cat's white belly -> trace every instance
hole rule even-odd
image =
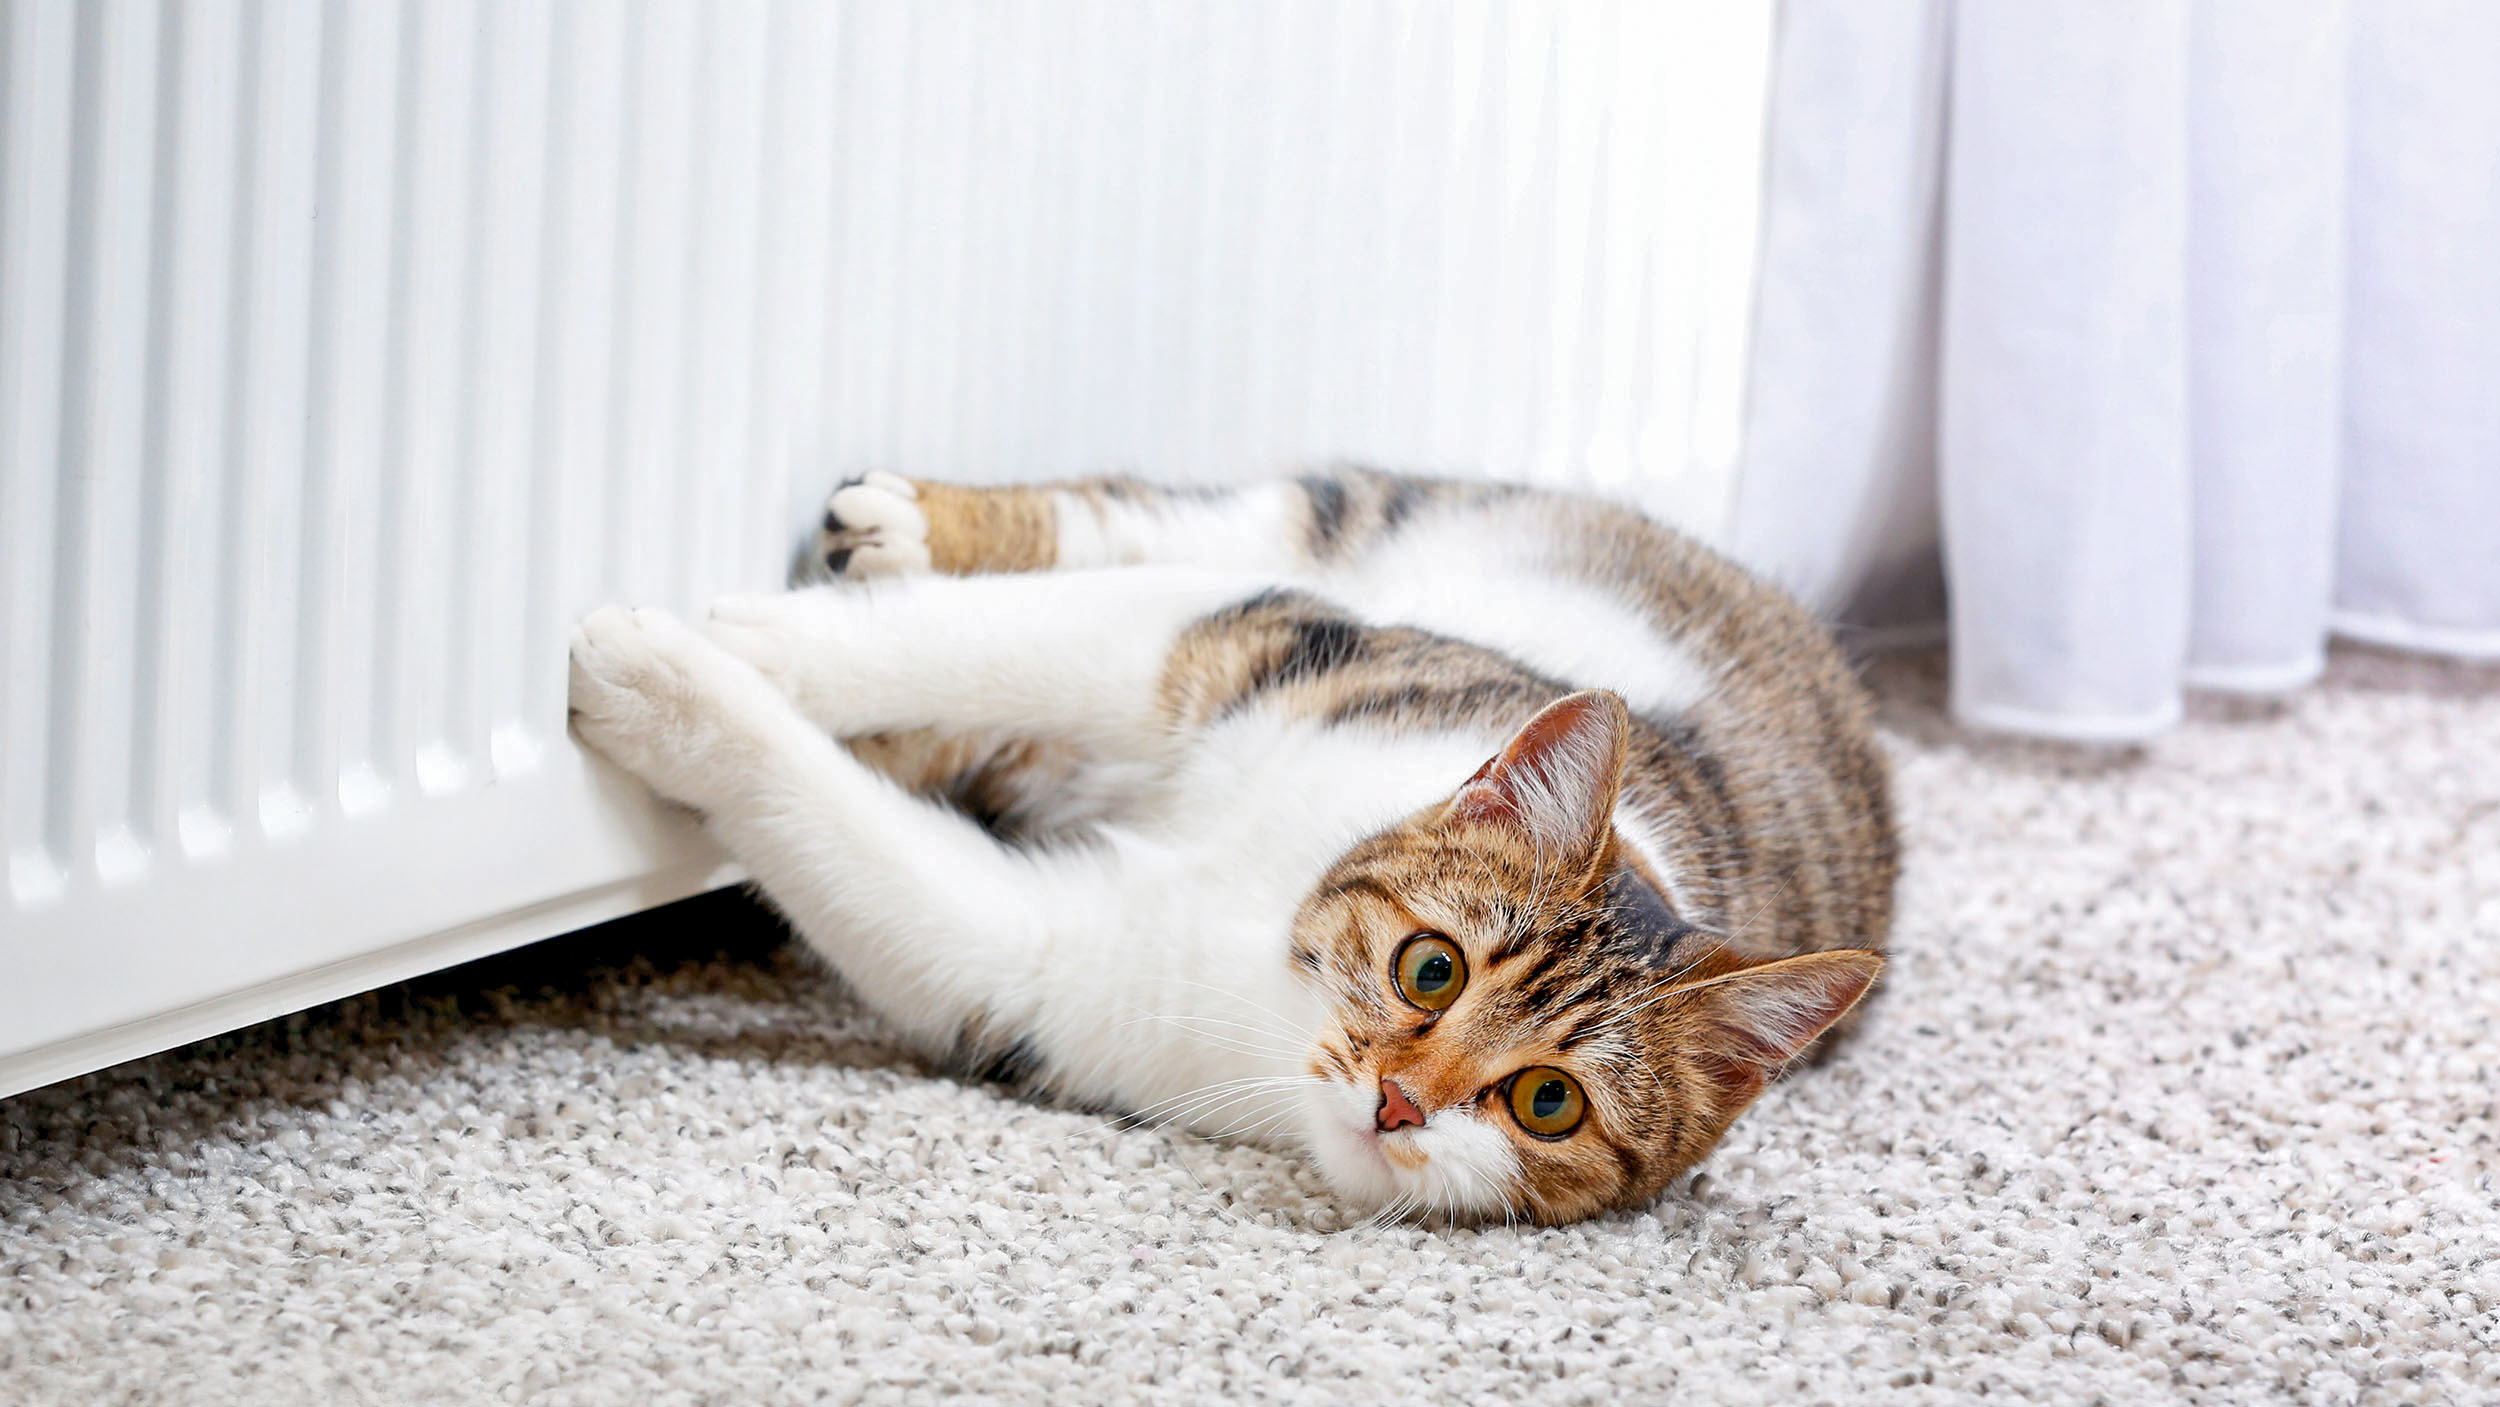
[[[1483,645],[1574,686],[1612,689],[1636,712],[1653,717],[1678,716],[1707,695],[1713,685],[1708,671],[1692,653],[1660,635],[1652,625],[1613,594],[1589,585],[1558,578],[1495,519],[1469,514],[1419,522],[1354,565],[1313,578],[1308,584],[1374,624],[1407,624]],[[1467,572],[1450,571],[1453,560],[1470,564]]]

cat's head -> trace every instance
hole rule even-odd
[[[1467,1218],[1521,1216],[1549,1224],[1644,1202],[1706,1153],[1770,1078],[1859,1000],[1883,966],[1875,952],[1841,949],[1751,965],[1683,922],[1612,823],[1627,757],[1628,716],[1616,695],[1586,691],[1548,706],[1446,801],[1349,850],[1306,901],[1295,922],[1291,960],[1328,1013],[1313,1047],[1305,1130],[1320,1169],[1339,1191],[1368,1204]]]

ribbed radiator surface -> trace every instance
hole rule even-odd
[[[825,488],[860,467],[1013,478],[1113,469],[1210,478],[1332,457],[1625,487],[1713,528],[1735,454],[1770,3],[1552,5],[1301,0],[1246,5],[1047,0],[764,3],[10,0],[0,32],[0,722],[0,1091],[692,891],[718,863],[686,825],[581,756],[564,732],[564,630],[608,597],[679,604],[778,581]]]

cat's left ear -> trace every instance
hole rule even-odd
[[[1884,968],[1884,957],[1871,950],[1841,949],[1811,952],[1753,966],[1694,986],[1688,1000],[1699,1029],[1686,1039],[1719,1094],[1721,1113],[1731,1116],[1751,1102],[1778,1072],[1841,1019],[1864,995]]]
[[[1503,825],[1525,833],[1542,855],[1558,860],[1566,869],[1593,867],[1606,850],[1627,755],[1629,720],[1624,702],[1611,691],[1591,690],[1568,695],[1540,711],[1456,793],[1444,818],[1447,823]]]

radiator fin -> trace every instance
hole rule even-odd
[[[830,483],[872,465],[967,477],[1036,477],[1112,469],[1215,478],[1330,456],[1624,488],[1714,527],[1734,453],[1770,5],[1292,0],[1249,6],[1110,0],[854,0],[843,4],[394,0],[9,0],[0,105],[0,825],[12,914],[60,910],[201,867],[255,867],[281,885],[306,839],[513,781],[564,757],[563,632],[587,605],[618,596],[696,608],[711,592],[772,586]]]

